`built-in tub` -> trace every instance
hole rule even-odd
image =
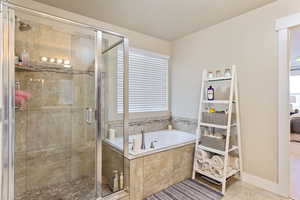
[[[162,131],[149,132],[145,133],[145,142],[146,148],[145,150],[133,151],[132,146],[132,142],[134,138],[142,139],[141,138],[141,134],[139,135],[130,135],[129,138],[129,153],[128,158],[131,159],[147,155],[154,153],[163,151],[178,147],[185,146],[183,145],[191,144],[195,142],[195,135],[193,134],[177,130],[160,130]],[[122,151],[123,147],[123,137],[117,137],[111,140],[107,139],[104,141],[109,144],[115,148],[120,151]],[[150,148],[151,144],[151,142],[154,142],[154,148]]]
[[[103,176],[109,180],[111,180],[113,175],[113,171],[116,170],[120,171],[124,170],[125,174],[125,186],[128,190],[129,194],[129,200],[142,200],[151,195],[185,179],[192,177],[193,158],[195,146],[195,135],[190,133],[176,130],[163,130],[161,131],[149,132],[145,133],[145,139],[146,149],[138,152],[133,152],[131,149],[133,144],[129,144],[129,155],[124,159],[122,150],[123,148],[123,139],[118,137],[112,140],[105,139],[103,145]],[[155,148],[154,149],[150,148],[150,145],[153,140],[159,141],[154,144]],[[128,137],[130,143],[136,136],[137,135],[132,135]],[[138,139],[141,139],[140,134]]]

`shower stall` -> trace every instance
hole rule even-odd
[[[31,200],[35,199],[68,200],[85,200],[100,199],[126,190],[128,177],[125,167],[125,156],[128,152],[128,89],[128,39],[122,35],[84,24],[65,19],[5,2],[1,1],[0,30],[0,107],[1,111],[0,122],[0,200]],[[105,162],[111,158],[109,152],[103,150],[103,142],[108,136],[113,137],[122,137],[124,142],[122,151],[109,162]],[[123,112],[116,112],[115,99],[117,93],[123,95]],[[117,130],[110,131],[111,122],[118,122]],[[118,64],[121,58],[123,65],[122,69]],[[122,83],[122,91],[116,87]]]

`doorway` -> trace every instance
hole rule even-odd
[[[290,70],[289,83],[290,87],[289,91],[290,109],[290,145],[289,147],[290,151],[289,155],[290,161],[290,195],[292,199],[299,200],[300,198],[300,179],[299,181],[300,173],[300,111],[300,52],[300,27],[295,27],[290,30]]]

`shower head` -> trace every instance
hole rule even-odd
[[[32,26],[20,20],[20,18],[16,16],[15,19],[17,25],[18,23],[18,29],[21,31],[27,31],[31,30],[32,27],[30,27]]]
[[[21,21],[17,21],[19,22],[19,30],[22,31],[27,31],[31,30],[32,27],[28,24],[25,23]]]

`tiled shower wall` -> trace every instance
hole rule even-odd
[[[16,127],[15,150],[16,150],[15,167],[16,191],[17,195],[30,190],[41,188],[55,184],[73,180],[84,177],[94,177],[95,155],[94,151],[95,147],[95,127],[85,123],[84,114],[85,108],[94,106],[94,80],[93,76],[85,73],[77,74],[48,72],[39,72],[20,70],[16,72],[16,81],[20,81],[20,89],[31,93],[32,97],[27,103],[26,108],[22,110],[16,109]],[[30,23],[32,30],[25,32],[21,32],[16,29],[16,55],[20,55],[20,52],[25,48],[29,53],[31,61],[38,62],[41,56],[57,58],[70,59],[73,71],[79,69],[83,71],[88,70],[93,64],[93,40],[62,32],[55,30],[49,26]],[[83,52],[89,55],[82,56],[82,52],[84,48],[88,50]]]

